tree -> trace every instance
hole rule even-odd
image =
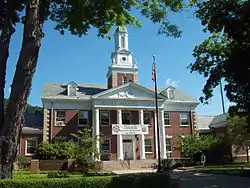
[[[239,149],[243,149],[246,151],[247,155],[247,161],[249,164],[249,155],[248,155],[250,143],[250,134],[248,130],[247,116],[243,116],[235,115],[236,116],[229,117],[228,120],[228,125],[227,130],[229,139],[232,145],[234,145],[236,148],[236,154]]]
[[[44,37],[43,26],[45,21],[49,19],[57,23],[55,28],[62,34],[67,31],[74,35],[79,36],[87,35],[90,28],[98,28],[98,37],[106,37],[111,38],[107,34],[110,29],[115,25],[132,25],[141,27],[141,22],[130,14],[131,8],[139,10],[142,15],[149,19],[154,23],[158,23],[161,25],[158,34],[163,34],[167,36],[179,37],[181,33],[177,26],[171,24],[167,17],[169,11],[177,12],[186,6],[182,0],[166,0],[145,1],[127,0],[129,1],[110,0],[104,1],[100,0],[88,1],[77,0],[73,1],[69,0],[23,0],[19,1],[11,0],[4,0],[0,5],[0,22],[8,24],[1,24],[0,33],[1,70],[0,79],[1,83],[0,87],[1,91],[0,99],[1,118],[0,131],[1,135],[0,142],[0,178],[12,178],[12,169],[23,124],[23,115],[25,111],[28,97],[30,93],[32,79],[36,69],[42,38]],[[15,27],[14,27],[17,22],[23,23],[24,27],[22,46],[17,63],[16,69],[11,87],[11,91],[9,101],[6,112],[3,112],[3,92],[10,39]],[[193,4],[194,0],[189,2]],[[5,31],[12,31],[6,33]],[[23,17],[20,16],[24,13]]]
[[[193,52],[193,56],[195,57],[195,62],[190,64],[188,68],[189,68],[191,72],[197,72],[207,78],[206,83],[203,89],[203,95],[200,99],[202,103],[208,103],[208,101],[213,95],[213,89],[218,86],[221,80],[224,79],[226,83],[225,86],[226,95],[230,102],[235,103],[235,106],[238,110],[243,109],[248,113],[250,109],[250,89],[249,85],[250,81],[250,65],[248,61],[250,57],[250,24],[249,26],[250,18],[250,1],[240,0],[207,0],[209,1],[204,1],[198,4],[198,8],[195,15],[201,20],[205,32],[209,31],[211,35],[199,45],[196,46]]]
[[[186,135],[183,137],[181,137],[179,149],[183,157],[191,158],[192,159],[197,162],[198,161],[200,160],[200,157],[202,153],[208,154],[211,151],[219,145],[221,140],[218,138],[212,135],[204,135],[200,136],[196,134],[192,134],[194,135]]]

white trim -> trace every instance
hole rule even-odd
[[[66,119],[66,111],[64,110],[59,109],[55,109],[54,112],[55,112],[54,125],[54,126],[58,127],[62,127],[66,126],[66,121],[65,123]],[[63,121],[57,121],[57,116],[57,112],[60,111],[64,112],[64,123]],[[57,125],[57,122],[59,123],[60,122],[63,124]]]
[[[180,127],[190,127],[190,125],[186,124],[184,124],[182,125],[181,123]]]
[[[35,140],[36,142],[36,146],[37,148],[37,143],[38,137],[26,137],[25,142],[25,156],[33,156],[34,154],[27,153],[27,141],[30,140]]]

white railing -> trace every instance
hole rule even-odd
[[[133,124],[112,124],[112,134],[115,135],[119,134],[128,135],[145,134],[149,134],[149,128],[148,130],[149,125]]]

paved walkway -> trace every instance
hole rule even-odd
[[[250,178],[239,177],[235,176],[229,176],[214,174],[197,173],[193,172],[187,172],[189,171],[185,172],[174,172],[174,177],[180,178],[181,182],[181,188],[250,188]]]

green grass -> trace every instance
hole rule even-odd
[[[227,165],[219,165],[207,166],[203,168],[201,167],[196,167],[192,170],[199,172],[211,173],[218,174],[230,175],[239,176],[250,177],[250,165],[246,164],[229,164]]]
[[[14,171],[13,174],[13,179],[35,179],[48,178],[48,172],[38,172],[34,174],[31,174],[30,171],[25,171],[17,170],[19,171]],[[83,174],[75,173],[70,173],[70,177],[81,177],[85,176]]]

